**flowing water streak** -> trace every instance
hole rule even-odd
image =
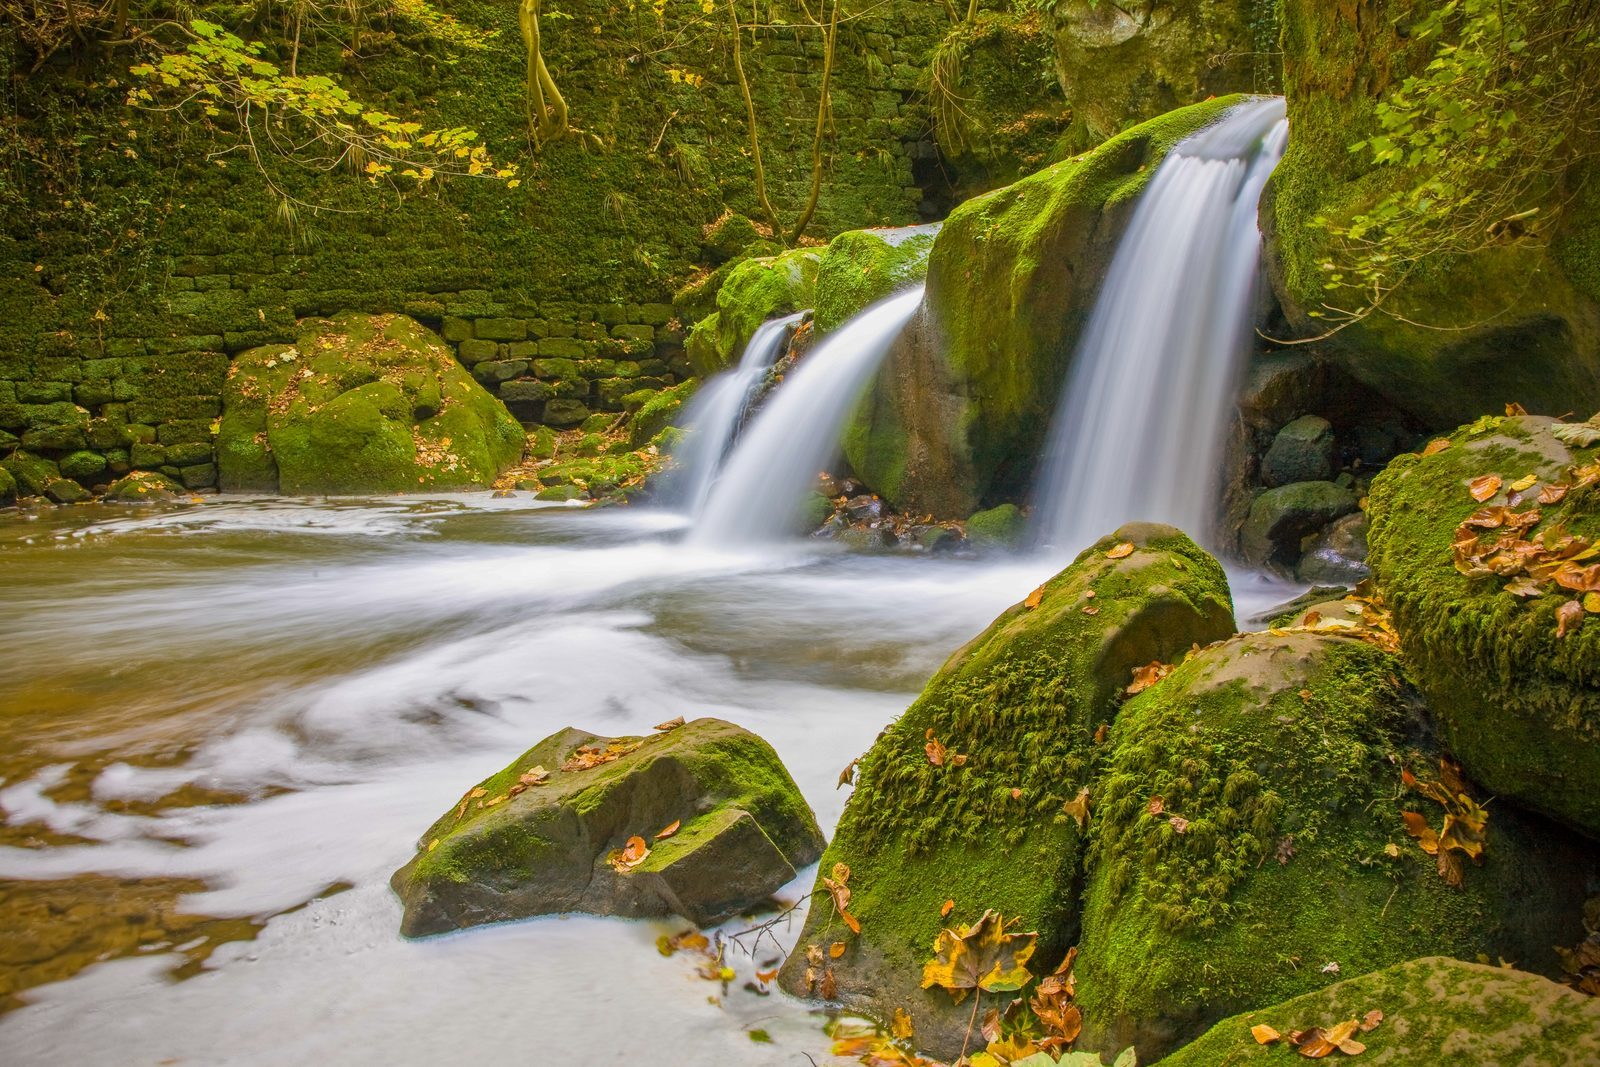
[[[1044,546],[1075,551],[1127,520],[1170,522],[1204,541],[1212,530],[1224,442],[1249,344],[1260,250],[1257,205],[1262,188],[1282,155],[1288,137],[1283,99],[1262,97],[1236,106],[1218,123],[1181,141],[1161,164],[1120,243],[1077,352],[1054,420],[1042,468],[1033,538]]]
[[[764,378],[785,347],[795,325],[803,316],[803,312],[764,322],[751,337],[736,367],[711,379],[690,402],[684,421],[685,433],[682,444],[673,451],[678,466],[666,488],[665,502],[693,515],[703,507],[748,416],[749,406]]]
[[[693,543],[723,547],[747,546],[781,539],[792,531],[801,505],[816,476],[838,450],[842,426],[896,338],[922,301],[923,287],[918,285],[868,308],[846,324],[808,355],[762,410],[740,440],[698,517],[690,539]]]

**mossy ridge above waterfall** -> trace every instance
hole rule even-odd
[[[980,506],[1024,498],[1078,338],[1134,204],[1168,151],[1185,137],[1210,124],[1244,98],[1235,96],[1202,102],[1136,126],[1089,153],[1058,164],[956,208],[935,239],[928,266],[927,333],[922,343],[897,349],[887,373],[917,382],[892,402],[892,410],[868,417],[890,421],[890,432],[908,436],[937,459],[911,472],[894,496],[875,484],[897,507],[969,514]],[[936,498],[939,508],[920,508],[921,497]]]
[[[1600,406],[1600,287],[1600,235],[1592,183],[1571,175],[1572,186],[1531,187],[1522,202],[1547,214],[1563,208],[1550,242],[1486,241],[1470,253],[1422,261],[1383,308],[1330,337],[1327,348],[1360,381],[1436,428],[1446,428],[1514,402],[1547,414]],[[1330,290],[1326,264],[1338,258],[1336,244],[1321,219],[1340,226],[1417,182],[1416,172],[1401,166],[1373,166],[1370,150],[1352,151],[1350,145],[1380,132],[1377,101],[1430,61],[1430,45],[1405,31],[1428,6],[1411,0],[1382,0],[1368,18],[1354,20],[1317,0],[1290,0],[1283,6],[1285,87],[1292,136],[1265,198],[1262,219],[1275,288],[1298,336],[1321,334],[1339,321],[1336,313],[1314,318],[1310,312],[1362,303],[1363,295]]]

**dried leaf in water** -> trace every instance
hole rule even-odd
[[[1471,480],[1469,484],[1469,493],[1475,501],[1482,503],[1498,493],[1502,484],[1501,476],[1494,474],[1480,476]]]
[[[1085,829],[1089,818],[1089,800],[1090,792],[1088,787],[1083,787],[1074,798],[1065,802],[1063,806],[1063,812],[1076,820],[1080,830]]]
[[[1045,593],[1045,585],[1041,585],[1029,594],[1023,603],[1028,610],[1036,609],[1041,603]]]
[[[656,840],[660,840],[671,837],[677,833],[681,826],[681,820],[675,820],[655,835]]]
[[[1106,557],[1112,559],[1120,559],[1131,555],[1135,551],[1135,546],[1130,542],[1121,542],[1106,552]]]
[[[829,957],[833,959],[837,959],[843,956],[847,950],[847,946],[845,942],[835,942],[830,945],[828,952]]]
[[[1451,442],[1445,438],[1440,438],[1429,442],[1422,451],[1422,456],[1430,456],[1446,450],[1451,446]]]
[[[910,1040],[913,1036],[913,1027],[911,1015],[903,1008],[896,1008],[891,1021],[890,1031],[892,1036],[898,1040]]]
[[[664,732],[672,730],[685,725],[685,719],[682,715],[658,724],[654,728],[654,730]]]
[[[1585,615],[1582,603],[1577,600],[1569,600],[1556,609],[1557,630],[1556,635],[1557,639],[1566,637],[1568,633],[1576,629],[1582,625]]]
[[[1283,1036],[1276,1030],[1267,1024],[1259,1024],[1251,1028],[1252,1036],[1258,1044],[1265,1045],[1281,1040]]]

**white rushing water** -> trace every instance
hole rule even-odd
[[[1205,544],[1213,528],[1224,443],[1249,345],[1260,251],[1257,205],[1263,187],[1283,153],[1288,134],[1282,98],[1260,98],[1237,105],[1216,124],[1185,139],[1171,151],[1150,182],[1119,245],[1076,354],[1052,427],[1041,470],[1033,536],[1040,545],[1073,552],[1126,521],[1146,520],[1173,523]]]
[[[804,497],[819,472],[837,453],[843,425],[893,343],[922,301],[923,287],[919,285],[869,307],[838,330],[805,357],[744,433],[699,515],[690,538],[691,543],[729,547],[756,545],[782,539],[792,533]]]
[[[748,342],[737,366],[708,380],[690,402],[685,412],[683,441],[673,452],[678,469],[672,473],[663,488],[663,502],[694,515],[703,507],[746,420],[749,406],[766,375],[785,347],[795,325],[803,318],[803,312],[767,321],[759,327]]]

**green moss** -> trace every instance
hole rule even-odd
[[[136,471],[114,481],[106,488],[105,499],[129,502],[173,500],[182,492],[182,487],[166,476],[152,471]]]
[[[700,321],[691,332],[687,352],[697,374],[705,377],[735,362],[756,329],[768,319],[813,306],[820,255],[815,250],[799,248],[772,257],[744,260],[729,274],[716,295],[717,313]]]
[[[1039,963],[1052,968],[1076,935],[1076,900],[1083,835],[1062,806],[1090,782],[1098,752],[1094,732],[1116,714],[1116,699],[1136,663],[1178,655],[1194,641],[1208,641],[1232,632],[1232,615],[1222,568],[1184,536],[1166,527],[1128,527],[1118,533],[1138,542],[1141,549],[1121,562],[1104,555],[1117,541],[1105,538],[1047,584],[1037,608],[1015,605],[947,662],[905,714],[889,726],[858,763],[856,787],[821,865],[825,873],[838,861],[851,867],[852,910],[863,922],[862,944],[836,966],[841,990],[883,1014],[906,1006],[918,1020],[919,1040],[938,1050],[937,1033],[951,1030],[958,1045],[966,1010],[953,1011],[945,994],[915,991],[947,898],[957,901],[952,921],[973,919],[991,906],[1040,934]],[[826,906],[813,906],[800,944],[833,938],[839,927]],[[784,975],[786,986],[799,992],[803,953],[796,953]],[[935,766],[924,749],[931,734],[948,750],[943,766]]]
[[[629,443],[636,448],[644,448],[678,418],[682,408],[698,387],[698,379],[691,379],[673,387],[656,392],[642,402],[635,412],[629,425]]]
[[[919,228],[913,231],[851,231],[834,238],[822,253],[815,282],[815,322],[820,333],[830,333],[872,304],[921,281],[925,277],[935,230]]]
[[[1401,809],[1422,810],[1437,824],[1440,811],[1399,787],[1401,765],[1425,769],[1433,760],[1409,748],[1404,734],[1407,710],[1396,659],[1356,637],[1298,632],[1247,634],[1190,657],[1165,679],[1129,702],[1113,724],[1109,765],[1097,784],[1079,967],[1079,995],[1093,1046],[1139,1045],[1141,1054],[1161,1054],[1222,1016],[1296,995],[1419,955],[1540,952],[1546,931],[1518,943],[1520,923],[1544,921],[1564,930],[1560,907],[1579,907],[1573,872],[1534,850],[1499,815],[1491,816],[1485,867],[1467,870],[1464,887],[1451,888],[1405,833]]]
[[[1221,1022],[1199,1039],[1161,1062],[1166,1067],[1212,1067],[1284,1062],[1285,1050],[1279,1045],[1259,1045],[1250,1034],[1251,1027],[1265,1024],[1283,1034],[1382,1012],[1381,1026],[1356,1036],[1366,1047],[1360,1062],[1378,1067],[1436,1067],[1456,1049],[1470,1048],[1473,1061],[1484,1064],[1578,1064],[1600,1061],[1600,1002],[1537,976],[1512,969],[1434,958],[1407,962]]]
[[[1374,481],[1369,498],[1371,564],[1386,601],[1393,610],[1410,671],[1435,712],[1445,744],[1486,787],[1600,835],[1600,800],[1591,784],[1600,780],[1600,621],[1593,616],[1565,638],[1556,638],[1555,610],[1573,594],[1553,586],[1545,595],[1523,600],[1504,592],[1500,578],[1467,578],[1454,568],[1452,548],[1455,529],[1480,505],[1469,496],[1467,482],[1483,474],[1499,473],[1506,483],[1537,473],[1540,485],[1570,482],[1570,466],[1596,463],[1596,449],[1570,451],[1549,435],[1541,418],[1495,418],[1454,433],[1449,448],[1429,456],[1402,456]],[[1540,507],[1542,520],[1531,536],[1562,529],[1592,541],[1600,540],[1600,494],[1593,486],[1570,492],[1559,505]],[[1504,491],[1489,503],[1504,503]]]
[[[1025,528],[1025,520],[1020,510],[1014,504],[1006,503],[993,508],[973,514],[967,521],[966,531],[968,539],[977,545],[985,547],[1014,547],[1019,544]]]
[[[0,506],[6,506],[14,503],[18,494],[18,485],[10,472],[3,467],[0,467]]]
[[[409,318],[348,313],[329,320],[307,320],[296,346],[266,346],[239,355],[229,373],[217,449],[224,489],[275,489],[287,493],[393,492],[485,486],[520,457],[525,434],[501,403],[474,381],[436,337]]]

